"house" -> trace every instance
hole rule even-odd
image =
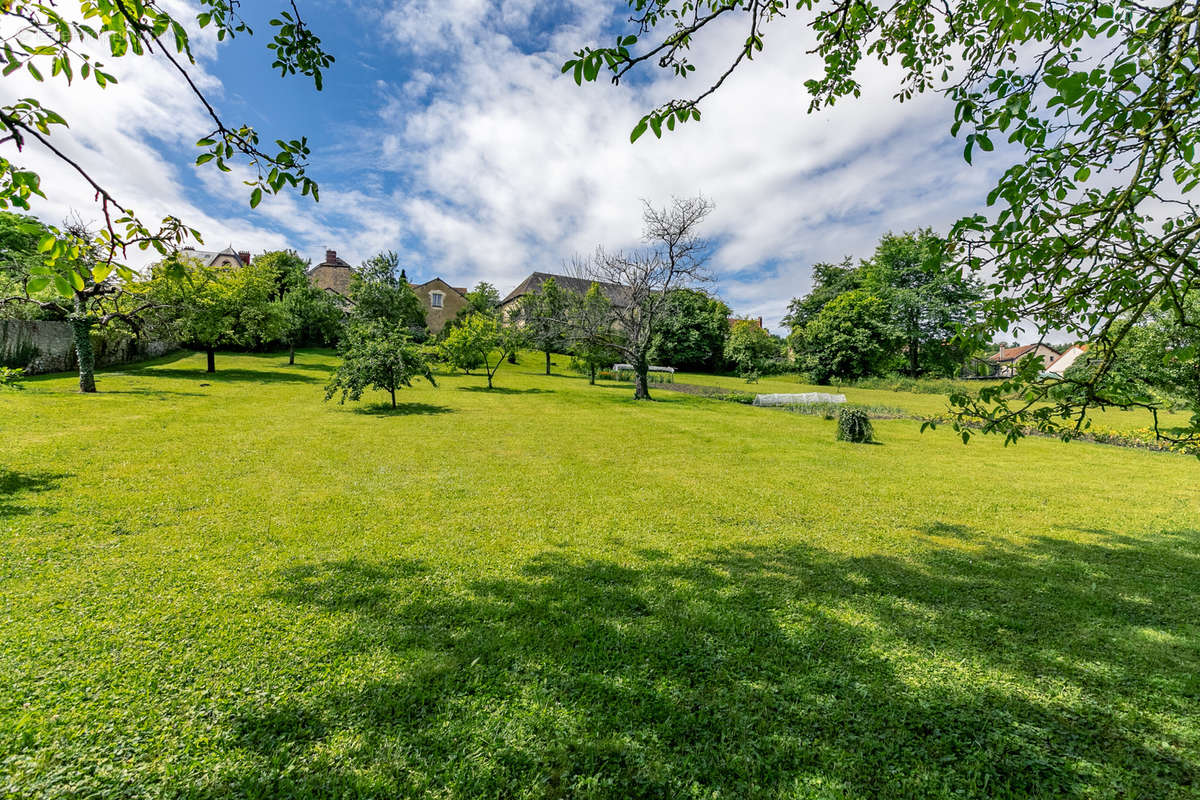
[[[179,255],[197,261],[203,266],[208,267],[234,266],[239,267],[248,265],[251,261],[251,254],[247,251],[234,251],[231,246],[221,251],[206,251],[198,250],[190,246],[185,246],[179,250]]]
[[[353,268],[346,262],[338,257],[335,250],[327,249],[324,261],[310,268],[307,273],[310,284],[338,296],[343,299],[348,300],[351,281],[353,274]]]
[[[618,284],[602,282],[584,278],[539,272],[533,272],[500,301],[499,308],[506,317],[515,308],[515,304],[525,295],[538,293],[546,280],[553,278],[559,288],[581,296],[586,294],[594,282],[598,285],[600,291],[614,307],[627,308],[631,302],[629,287]]]
[[[760,316],[756,318],[748,318],[728,317],[727,322],[731,330],[738,322],[747,322],[760,329],[764,329],[763,318]]]
[[[1047,367],[1058,358],[1063,355],[1042,343],[1013,347],[1000,347],[998,352],[988,357],[987,362],[991,369],[994,377],[1008,378],[1015,375],[1017,364],[1031,357],[1041,359],[1043,368]]]
[[[1072,346],[1046,367],[1046,371],[1059,377],[1063,376],[1068,369],[1075,364],[1080,357],[1088,350],[1088,344],[1082,344]]]
[[[436,278],[418,285],[409,284],[413,291],[422,302],[425,309],[427,327],[431,335],[438,335],[447,323],[455,319],[461,310],[470,304],[466,296],[468,290],[464,287],[453,287],[440,278]]]

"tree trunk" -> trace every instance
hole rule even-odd
[[[393,409],[397,408],[395,388],[389,389],[391,397],[391,405]]]
[[[490,370],[487,372],[487,376],[488,388],[489,390],[493,388],[492,373]]]
[[[207,348],[205,352],[206,352],[207,361],[206,372],[211,373],[215,373],[215,348]]]
[[[294,343],[289,343],[289,365],[295,365],[295,348]]]
[[[919,344],[918,340],[914,339],[909,341],[909,361],[910,377],[915,377],[918,375],[919,363]]]
[[[648,365],[644,363],[635,363],[635,399],[642,400],[652,400],[648,390]]]
[[[545,373],[548,377],[551,373],[551,354],[550,350],[545,350]]]
[[[71,318],[74,343],[78,363],[79,379],[79,392],[84,393],[97,393],[94,373],[95,359],[90,334],[93,323],[80,312]]]
[[[595,385],[596,373],[596,369],[595,365],[590,365],[590,370],[589,385]]]

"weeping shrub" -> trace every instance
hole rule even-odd
[[[837,440],[858,443],[869,443],[873,441],[873,428],[868,415],[866,411],[856,408],[842,408],[838,414]]]

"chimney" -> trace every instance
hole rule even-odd
[[[331,249],[326,249],[325,263],[330,264],[335,263],[337,259],[336,251]]]
[[[758,325],[760,329],[764,329],[763,321],[763,317],[761,315],[758,319]]]
[[[239,251],[238,255],[243,265],[249,265],[251,261],[251,256],[250,252],[246,251]]]

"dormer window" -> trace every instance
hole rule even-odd
[[[432,308],[439,309],[443,308],[443,303],[444,293],[438,291],[434,291],[429,294],[430,300],[430,304]]]

